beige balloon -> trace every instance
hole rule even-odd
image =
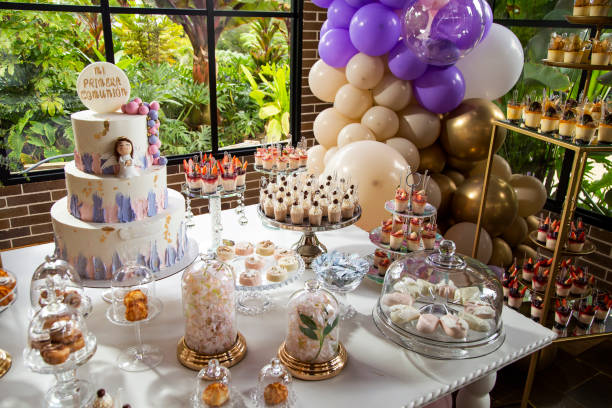
[[[359,120],[364,114],[373,104],[371,93],[371,91],[360,89],[350,84],[345,84],[337,92],[334,102],[334,107],[342,114],[351,119]]]
[[[527,236],[528,232],[528,226],[526,220],[522,216],[517,216],[514,222],[509,225],[507,229],[503,232],[502,237],[511,247],[515,247],[523,242]]]
[[[476,224],[469,222],[460,222],[450,227],[444,235],[445,239],[451,240],[455,242],[457,253],[471,257],[472,250],[474,242],[476,230]],[[492,255],[492,241],[487,231],[482,228],[481,229],[478,249],[476,258],[487,265]]]
[[[513,175],[510,181],[510,183],[516,194],[519,208],[518,214],[522,217],[526,217],[540,212],[546,203],[547,195],[546,189],[540,180],[532,176],[522,175]]]
[[[441,206],[442,196],[441,190],[436,181],[432,178],[428,182],[426,190],[427,198],[427,202],[434,206],[437,209]]]
[[[460,172],[459,171],[448,168],[443,171],[443,174],[447,176],[452,179],[456,186],[457,187],[459,187],[465,180],[465,176]]]
[[[328,108],[319,113],[315,119],[313,125],[313,132],[316,140],[327,149],[336,145],[339,132],[352,121],[340,113],[337,109],[332,107],[333,108]]]
[[[512,174],[511,168],[507,161],[502,157],[496,154],[493,157],[492,168],[491,166],[492,171],[491,174],[495,175],[501,178],[506,181],[510,181]],[[484,175],[486,167],[486,158],[485,160],[477,162],[474,168],[469,171],[469,177],[475,176]]]
[[[384,106],[395,111],[399,111],[405,108],[409,104],[412,97],[412,87],[410,83],[399,79],[391,74],[386,74],[383,78],[373,90],[373,96],[374,100],[377,105]]]
[[[512,263],[513,259],[512,249],[507,242],[497,236],[496,238],[493,238],[492,245],[492,255],[487,264],[497,266],[504,268],[508,267]]]
[[[538,216],[534,215],[531,215],[526,218],[526,221],[528,229],[528,233],[538,229],[539,225],[539,220]]]
[[[390,109],[383,106],[373,106],[365,112],[361,119],[361,123],[372,131],[378,141],[384,141],[392,137],[397,133],[399,126],[399,122],[397,114]]]
[[[384,203],[393,197],[400,178],[405,176],[408,170],[408,165],[404,158],[393,148],[383,143],[367,140],[352,143],[338,150],[326,167],[324,173],[325,177],[336,172],[340,176],[350,176],[351,180],[357,185],[362,214],[361,218],[357,225],[368,231],[379,225],[382,220],[388,218],[389,214],[384,208]]]
[[[446,161],[446,155],[444,151],[437,142],[419,151],[421,159],[419,167],[419,171],[429,170],[431,172],[436,173],[440,173],[444,169]]]
[[[338,147],[336,146],[329,148],[325,154],[323,161],[324,165],[326,166],[327,164],[335,154],[338,150]]]
[[[420,155],[418,150],[414,144],[408,140],[403,138],[396,137],[388,139],[384,142],[393,148],[397,151],[402,155],[409,165],[412,171],[416,171],[419,167],[420,159]]]
[[[347,81],[344,68],[335,68],[328,65],[323,60],[318,60],[311,68],[309,72],[308,81],[309,87],[314,96],[326,102],[333,102],[336,94],[340,87],[347,83]]]
[[[323,172],[325,168],[324,159],[327,149],[321,145],[316,145],[308,149],[307,168],[308,172],[315,175],[319,175]]]
[[[384,65],[383,60],[379,57],[375,57],[362,53],[358,53],[349,60],[346,67],[346,78],[350,84],[361,89],[374,89],[384,76]]]
[[[437,140],[441,130],[441,124],[439,116],[430,112],[418,105],[410,105],[398,112],[399,122],[399,128],[397,136],[406,138],[411,141],[420,149],[430,146]]]
[[[376,139],[373,133],[365,126],[360,123],[350,123],[340,130],[337,141],[337,146],[340,148],[357,141],[366,140],[371,140],[375,141]]]

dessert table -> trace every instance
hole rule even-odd
[[[496,352],[479,358],[455,361],[429,359],[404,349],[386,340],[374,325],[371,313],[382,287],[366,277],[358,289],[347,296],[357,312],[354,318],[341,322],[341,340],[348,352],[348,364],[336,378],[318,382],[294,381],[299,407],[372,407],[384,403],[385,407],[421,407],[460,389],[456,406],[475,408],[489,406],[488,393],[493,387],[497,370],[551,343],[555,336],[553,332],[505,306],[502,317],[507,339]],[[196,372],[183,367],[176,358],[177,342],[184,333],[179,273],[157,282],[157,292],[163,303],[163,313],[142,327],[143,342],[158,346],[164,353],[164,360],[157,368],[141,372],[126,372],[119,369],[115,361],[119,352],[134,343],[134,334],[131,329],[115,326],[104,316],[108,305],[101,297],[103,290],[86,288],[86,292],[92,298],[93,312],[86,322],[98,341],[98,349],[92,359],[77,371],[78,377],[91,381],[95,388],[104,388],[122,403],[130,403],[133,408],[161,408],[186,407],[195,385]],[[3,266],[16,274],[18,281],[18,299],[12,307],[0,314],[0,347],[13,356],[13,367],[0,381],[0,408],[42,406],[44,393],[54,381],[53,376],[33,373],[24,364],[22,356],[30,315],[29,284],[34,270],[53,249],[52,243],[1,252]],[[231,368],[233,383],[244,399],[242,406],[251,407],[250,392],[255,388],[259,371],[276,353],[285,336],[286,315],[284,306],[290,294],[303,286],[303,279],[315,278],[313,272],[307,269],[301,280],[272,293],[275,304],[272,310],[256,316],[238,315],[238,329],[246,338],[248,350],[243,361]],[[268,238],[278,245],[288,247],[301,237],[297,232],[268,229],[259,220],[255,205],[245,208],[249,223],[242,227],[234,210],[223,211],[223,239],[260,241]],[[328,248],[367,254],[372,253],[375,248],[365,231],[354,225],[340,230],[320,233],[319,238]],[[197,240],[202,251],[210,246],[210,215],[194,217],[195,226],[190,229],[190,238]]]

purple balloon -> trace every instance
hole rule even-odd
[[[329,7],[327,13],[327,18],[328,24],[330,28],[348,28],[351,21],[351,19],[357,10],[357,9],[350,6],[343,0],[334,0]]]
[[[332,27],[329,26],[329,21],[327,20],[325,20],[321,28],[319,38],[322,38],[326,32],[330,30]]]
[[[357,9],[367,4],[374,2],[376,0],[345,0],[348,5]]]
[[[462,73],[454,65],[446,67],[429,66],[426,72],[420,77],[413,81],[413,90],[419,104],[424,108],[435,113],[445,113],[457,108],[465,96],[465,82]]]
[[[316,5],[321,8],[328,8],[332,2],[334,0],[312,0],[312,2]]]
[[[351,41],[358,50],[370,56],[379,56],[388,53],[395,45],[399,39],[401,34],[401,30],[400,21],[397,15],[390,9],[378,3],[373,3],[362,7],[355,13],[351,21],[349,29]]]
[[[392,9],[403,9],[406,5],[406,3],[411,0],[379,0],[380,3]]]
[[[485,0],[484,0],[482,1],[483,5],[483,12],[484,21],[485,25],[484,30],[482,37],[480,41],[482,42],[482,41],[487,35],[493,23],[493,13],[491,7],[487,1]]]
[[[320,39],[318,47],[319,56],[324,62],[330,66],[337,68],[345,67],[351,57],[359,52],[353,45],[350,38],[349,31],[345,29],[338,29],[334,28],[326,32],[324,36]]]
[[[433,18],[430,31],[430,38],[435,40],[448,41],[452,43],[461,50],[471,49],[480,41],[484,28],[483,8],[479,5],[483,3],[479,0],[450,0],[446,5],[439,9]]]
[[[405,80],[413,80],[423,75],[426,70],[428,65],[420,60],[411,50],[409,50],[402,40],[389,52],[388,59],[388,66],[391,72],[398,78]]]

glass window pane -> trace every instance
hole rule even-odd
[[[18,171],[43,159],[58,155],[72,153],[74,149],[70,113],[84,109],[77,95],[75,86],[78,74],[90,62],[104,60],[104,45],[100,15],[81,13],[17,11],[2,10],[0,14],[0,108],[0,138],[6,141],[11,171]],[[73,158],[69,157],[45,164],[37,169],[49,169]]]
[[[162,154],[169,156],[211,150],[211,135],[209,105],[207,37],[206,36],[206,16],[187,16],[183,15],[171,16],[128,14],[112,16],[115,63],[126,71],[132,87],[131,97],[139,97],[145,101],[158,100],[161,106],[161,122],[160,135],[162,143]]]
[[[187,9],[206,9],[206,0],[109,0],[110,7],[122,7],[145,8],[164,8]]]
[[[229,0],[213,0],[216,10],[230,10],[253,11],[271,11],[290,12],[292,0],[252,0],[248,1],[244,0],[243,1]]]
[[[219,27],[223,27],[218,39],[216,51],[217,71],[217,97],[219,125],[219,148],[243,147],[258,144],[263,141],[273,142],[287,139],[290,129],[290,45],[290,19],[268,18],[230,18],[218,17],[215,24]]]
[[[75,5],[83,6],[88,5],[99,5],[101,0],[10,0],[19,3],[28,3],[51,4]]]

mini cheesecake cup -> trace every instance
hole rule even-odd
[[[573,136],[575,129],[576,125],[576,121],[574,120],[570,121],[560,120],[559,125],[559,129],[558,133],[560,137],[567,139],[571,139]]]
[[[557,282],[556,285],[556,292],[557,296],[561,297],[565,297],[569,296],[571,285],[567,285]]]
[[[524,120],[525,126],[526,126],[533,129],[537,129],[539,126],[541,121],[542,113],[539,111],[531,111],[527,110],[526,112],[525,110],[525,116]]]
[[[598,52],[596,53],[592,53],[591,56],[591,64],[594,65],[608,65],[610,60],[610,57],[608,52]]]
[[[517,123],[521,121],[522,115],[522,107],[519,105],[512,105],[508,104],[507,107],[507,118],[510,122]]]
[[[598,143],[612,144],[612,125],[609,125],[604,123],[600,123],[598,131]]]

